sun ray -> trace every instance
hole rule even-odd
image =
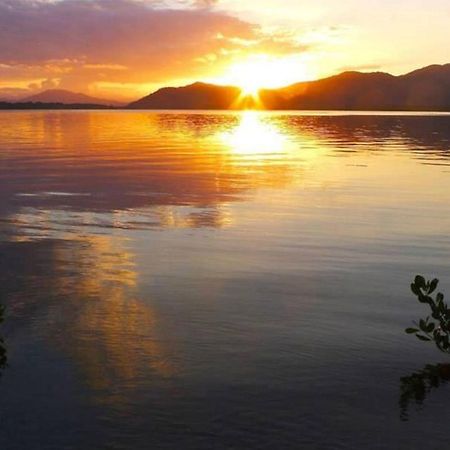
[[[295,82],[307,80],[313,78],[311,70],[303,59],[296,57],[285,57],[283,58],[271,56],[264,54],[250,55],[245,59],[236,62],[229,67],[223,76],[217,78],[213,81],[218,83],[235,85],[241,88],[243,96],[257,98],[258,94],[261,89],[274,89],[286,86]]]

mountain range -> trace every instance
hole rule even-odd
[[[336,76],[312,82],[299,83],[278,91],[266,91],[262,95],[270,108],[279,106],[283,109],[317,109],[368,110],[443,110],[450,111],[450,64],[429,66],[401,76],[395,76],[381,72],[372,73],[346,72]],[[280,93],[282,98],[280,103]]]
[[[219,86],[198,82],[181,88],[163,88],[127,106],[131,109],[245,109],[250,107],[274,110],[425,110],[450,111],[450,64],[429,66],[401,76],[394,76],[383,72],[365,73],[351,71],[315,81],[302,82],[278,89],[260,89],[258,101],[249,97],[242,97],[240,89],[232,86]]]
[[[76,104],[105,105],[103,106],[123,106],[123,103],[111,100],[102,99],[94,97],[81,93],[76,93],[71,91],[60,89],[50,89],[24,98],[19,101],[22,103],[31,103]]]
[[[450,111],[450,64],[429,66],[404,75],[396,76],[381,72],[366,73],[350,71],[319,80],[302,82],[278,89],[260,89],[258,98],[243,94],[240,88],[233,86],[222,86],[199,82],[182,87],[165,87],[125,106],[126,109],[205,110],[229,110],[252,109],[285,110],[347,110],[428,111]],[[74,107],[78,109],[89,108],[122,107],[119,102],[92,97],[87,95],[64,90],[52,89],[23,99],[18,103],[4,102],[0,104],[0,109],[32,109],[36,108],[59,109]]]
[[[135,102],[129,103],[128,108],[133,109],[174,109],[211,110],[230,109],[237,98],[239,98],[241,91],[238,87],[228,86],[221,86],[199,82],[183,87],[173,87],[163,88]]]

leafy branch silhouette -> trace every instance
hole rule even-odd
[[[411,285],[411,290],[418,299],[420,303],[428,304],[431,310],[431,315],[414,323],[415,327],[408,328],[404,331],[409,334],[414,334],[419,340],[427,342],[434,342],[438,349],[445,353],[450,353],[450,310],[448,306],[444,301],[444,295],[440,292],[436,294],[435,299],[431,296],[438,286],[439,280],[435,279],[427,282],[422,275],[417,275],[414,281]]]
[[[418,322],[414,322],[415,327],[408,328],[404,331],[408,334],[414,335],[420,340],[426,342],[433,342],[439,350],[450,355],[450,346],[449,342],[450,334],[450,309],[444,301],[444,295],[438,292],[433,299],[432,295],[436,290],[439,282],[438,278],[428,281],[421,275],[417,275],[411,285],[411,290],[417,298],[420,303],[427,304],[431,311],[431,315],[419,320]],[[432,391],[450,382],[450,364],[446,364],[427,365],[421,371],[415,372],[408,376],[400,378],[400,397],[399,401],[400,411],[400,416],[402,420],[408,420],[408,411],[409,405],[413,402],[421,408],[428,394]]]

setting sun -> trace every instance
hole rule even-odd
[[[262,54],[263,55],[253,55],[244,60],[233,63],[228,69],[222,77],[219,77],[213,80],[218,83],[235,85],[241,88],[244,94],[255,96],[260,89],[273,89],[283,87],[299,81],[304,81],[313,78],[312,70],[308,68],[305,62],[297,57],[292,57],[278,58]]]

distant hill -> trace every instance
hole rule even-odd
[[[410,73],[399,78],[404,86],[404,101],[407,106],[415,108],[424,105],[432,105],[437,109],[450,110],[450,64],[444,65],[434,65],[423,68]]]
[[[19,101],[20,97],[13,96],[5,94],[1,94],[3,95],[0,95],[0,102],[14,102]]]
[[[267,91],[262,93],[263,102],[275,109],[296,109],[318,110],[322,109],[341,110],[355,110],[392,109],[395,105],[397,87],[393,83],[396,77],[383,73],[373,73],[345,72],[339,75],[315,81],[300,83],[275,91]],[[403,101],[398,101],[397,105],[399,109],[403,109]]]
[[[244,96],[238,87],[216,85],[198,82],[182,87],[166,87],[128,105],[126,109],[153,109],[220,110],[262,108],[270,110],[339,110],[450,111],[450,64],[434,65],[419,69],[405,75],[395,76],[383,72],[365,73],[350,71],[334,76],[314,81],[302,82],[278,89],[262,89],[259,94],[260,103],[250,96]],[[63,90],[48,90],[13,103],[10,99],[0,103],[0,109],[91,109],[120,107],[119,102],[91,97],[87,95]]]
[[[58,89],[50,89],[31,96],[26,97],[20,100],[21,103],[31,103],[76,104],[104,105],[107,106],[123,106],[119,102],[115,101],[92,97],[81,93],[77,93],[66,90]]]
[[[194,110],[209,109],[215,110],[228,109],[233,109],[233,104],[239,96],[241,92],[240,88],[227,86],[220,86],[199,82],[183,87],[174,88],[174,87],[163,88],[139,100],[128,105],[129,109],[190,109]]]
[[[434,65],[400,76],[393,76],[382,72],[374,73],[346,72],[339,75],[316,81],[294,85],[282,90],[285,101],[283,109],[331,109],[354,110],[439,110],[450,111],[450,64],[440,66]]]
[[[52,103],[28,102],[10,102],[0,101],[0,110],[68,110],[77,109],[79,110],[112,109],[113,107],[109,105],[87,104],[88,103],[76,104]]]
[[[260,97],[265,109],[284,110],[387,110],[450,111],[450,64],[429,66],[401,76],[395,76],[380,72],[371,73],[349,72],[315,81],[298,83],[281,89],[260,91]],[[126,108],[137,109],[242,109],[255,106],[250,98],[242,99],[240,88],[200,83],[195,83],[188,86],[176,88],[163,88],[131,104]]]

